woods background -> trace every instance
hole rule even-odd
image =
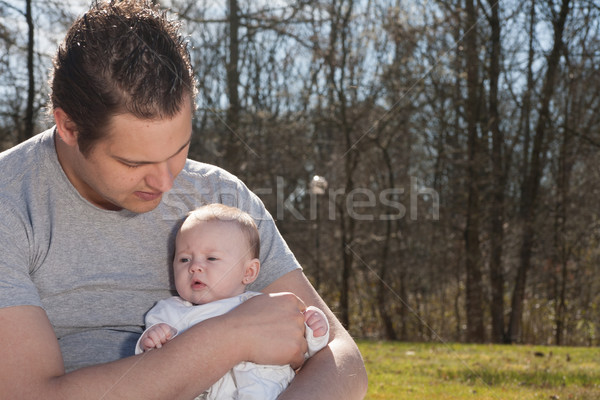
[[[159,3],[181,18],[191,46],[191,55],[200,86],[190,158],[223,166],[241,178],[260,195],[314,285],[354,336],[404,340],[521,342],[542,344],[597,345],[600,325],[600,229],[598,196],[600,192],[600,6],[594,0],[466,0],[448,1],[350,0],[312,1],[172,0]],[[84,12],[89,2],[47,0],[0,0],[0,144],[4,150],[52,125],[45,115],[48,73],[56,47],[75,16]]]

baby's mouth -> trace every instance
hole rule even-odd
[[[192,285],[191,285],[193,289],[202,289],[206,287],[206,284],[201,281],[202,280],[195,279],[192,281]]]

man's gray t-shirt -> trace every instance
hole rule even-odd
[[[171,266],[175,234],[180,223],[189,211],[204,204],[217,202],[241,208],[256,219],[261,239],[261,270],[257,281],[248,289],[260,290],[285,274],[300,267],[260,200],[235,177],[219,168],[189,160],[175,181],[173,189],[164,195],[161,204],[152,212],[137,214],[126,210],[110,211],[97,208],[82,197],[71,184],[59,164],[55,151],[53,128],[11,149],[0,154],[0,307],[31,305],[43,307],[53,326],[61,347],[67,371],[132,355],[139,335],[143,329],[145,313],[159,300],[174,294]]]

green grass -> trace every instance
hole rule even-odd
[[[525,400],[534,399],[557,400],[600,400],[600,349],[592,348],[528,346],[405,343],[359,341],[359,346],[364,357],[369,379],[368,400],[383,399],[404,399],[419,400],[423,399]]]

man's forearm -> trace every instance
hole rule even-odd
[[[329,345],[310,358],[294,379],[286,391],[280,395],[279,400],[307,399],[319,399],[346,400],[363,399],[367,390],[367,377],[362,358],[353,340],[348,336],[339,334]]]
[[[294,271],[285,275],[265,289],[266,292],[289,291],[294,293],[304,300],[307,305],[314,305],[323,311],[328,318],[330,326],[330,344],[307,361],[285,392],[280,395],[279,399],[287,400],[298,399],[361,399],[365,396],[368,384],[366,371],[362,357],[354,341],[335,316],[319,296],[301,271]]]
[[[165,399],[192,398],[210,385],[240,360],[233,344],[240,341],[228,328],[230,322],[226,318],[210,320],[189,330],[161,349],[151,351],[146,354],[78,370],[65,375],[58,344],[44,312],[40,307],[20,306],[0,310],[0,345],[4,351],[0,363],[0,393],[7,398],[30,399],[130,399]]]
[[[261,364],[299,364],[305,351],[303,305],[296,296],[288,294],[266,296],[256,296],[224,315],[210,319],[192,327],[162,347],[137,356],[78,370],[65,375],[60,349],[51,325],[43,309],[35,306],[19,306],[0,309],[0,347],[4,350],[0,362],[0,392],[5,398],[62,400],[109,399],[170,399],[193,398],[215,382],[235,365],[242,361],[250,361]]]
[[[231,344],[235,342],[235,338],[227,333],[227,328],[222,327],[224,320],[212,319],[191,328],[159,349],[153,349],[137,356],[106,364],[83,369],[64,376],[64,382],[72,381],[74,387],[79,387],[84,381],[84,390],[86,394],[95,394],[89,398],[116,399],[168,399],[193,398],[209,387],[232,367],[240,361]],[[88,398],[77,395],[76,397],[65,397],[79,399]],[[91,387],[96,387],[93,391],[87,392]],[[224,332],[218,335],[214,332]]]

